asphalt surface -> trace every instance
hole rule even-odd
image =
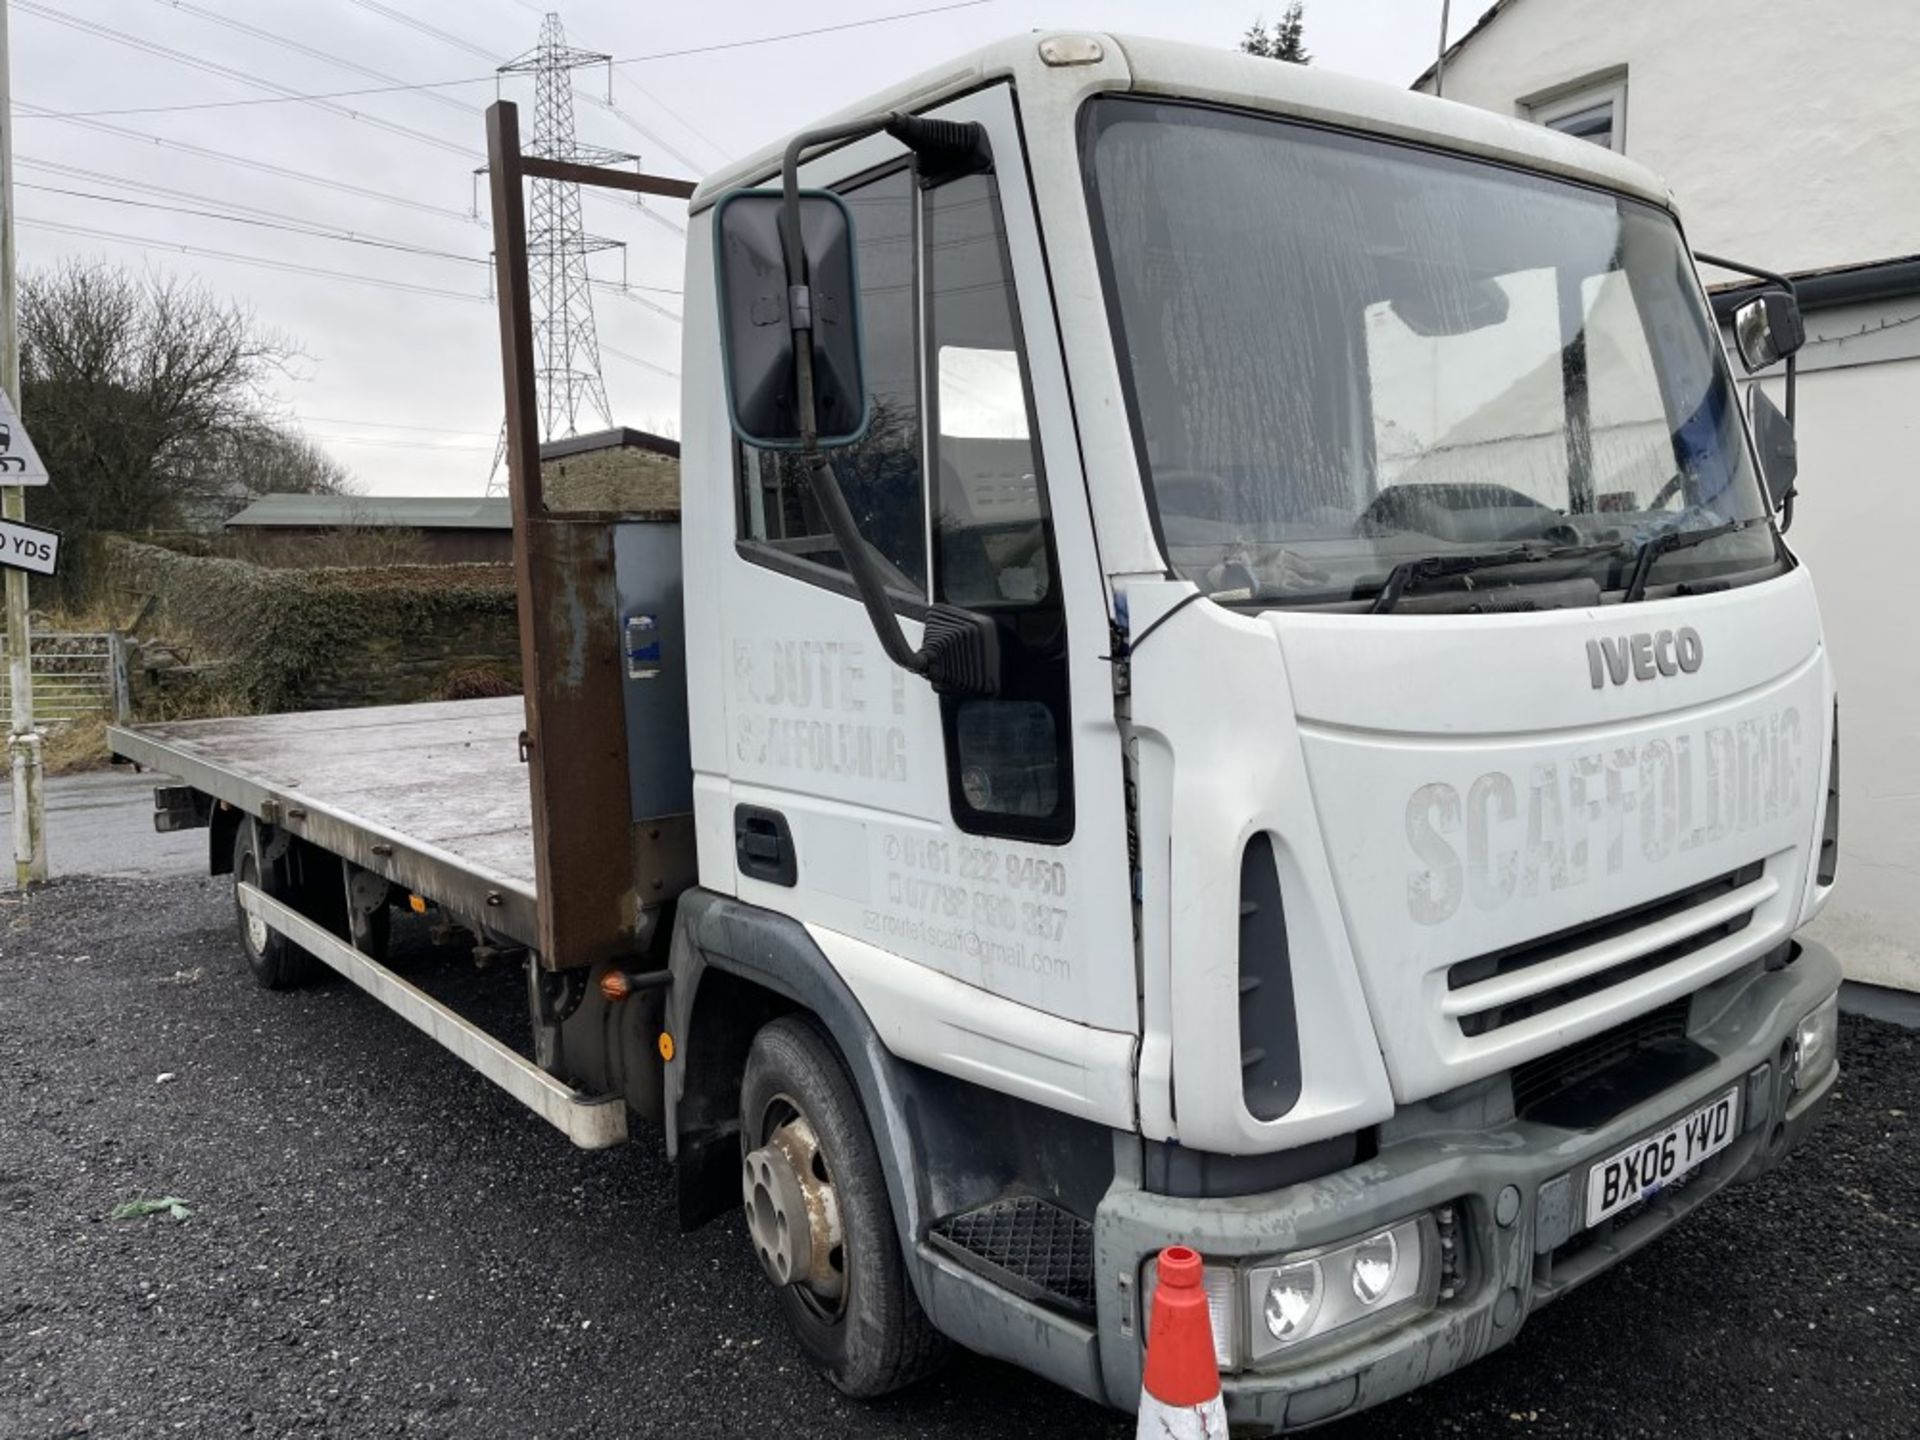
[[[650,1134],[612,1154],[582,1154],[351,987],[337,983],[285,996],[255,990],[237,953],[224,881],[169,877],[67,880],[28,894],[0,894],[0,1436],[573,1436],[1130,1437],[1132,1424],[1002,1365],[966,1356],[916,1390],[874,1406],[844,1401],[811,1374],[786,1338],[737,1220],[678,1235],[669,1170]],[[1826,1124],[1796,1158],[1761,1185],[1721,1196],[1672,1235],[1531,1321],[1515,1344],[1414,1396],[1322,1434],[1339,1439],[1448,1436],[1912,1436],[1920,1406],[1919,1034],[1852,1016],[1844,1022],[1844,1074]],[[401,964],[420,982],[506,1020],[519,1001],[513,979],[478,980],[460,955],[431,951],[411,934]],[[192,1218],[106,1219],[120,1202],[164,1195],[186,1200]]]
[[[49,874],[53,878],[81,875],[114,876],[203,873],[206,866],[206,834],[200,830],[158,834],[153,830],[153,787],[168,778],[149,772],[137,772],[127,765],[95,772],[50,777],[44,782],[47,813]],[[11,836],[11,786],[0,776],[0,837]],[[13,886],[10,839],[3,839],[7,860],[0,867],[0,890]]]

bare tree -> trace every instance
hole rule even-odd
[[[219,524],[259,495],[275,493],[320,494],[351,494],[356,488],[349,472],[308,437],[265,419],[216,432],[202,443],[188,447],[182,457],[186,483],[172,496],[176,522],[192,527]]]
[[[192,522],[197,502],[209,494],[227,495],[237,505],[271,488],[339,489],[346,476],[304,439],[274,425],[271,382],[285,374],[297,353],[290,341],[259,326],[249,310],[179,278],[134,274],[105,264],[70,262],[22,277],[19,296],[23,415],[54,481],[32,499],[33,519],[70,533],[161,528]]]

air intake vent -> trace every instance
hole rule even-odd
[[[1243,851],[1239,935],[1239,1029],[1243,1093],[1248,1112],[1262,1120],[1277,1119],[1290,1111],[1300,1096],[1301,1078],[1289,950],[1276,859],[1269,835],[1255,834]]]
[[[1823,831],[1817,867],[1817,882],[1822,885],[1833,885],[1837,874],[1840,809],[1840,754],[1838,704],[1837,699],[1833,709],[1829,771]]]
[[[1444,1007],[1467,1036],[1479,1035],[1542,1014],[1678,961],[1747,927],[1757,906],[1776,892],[1778,883],[1766,877],[1764,862],[1757,861],[1692,888],[1536,940],[1460,962],[1450,968]]]
[[[1671,1084],[1712,1057],[1686,1040],[1690,999],[1682,998],[1541,1058],[1516,1067],[1511,1076],[1514,1110],[1520,1118],[1581,1127],[1601,1124],[1652,1093]]]

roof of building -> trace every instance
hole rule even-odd
[[[543,462],[601,450],[626,448],[642,450],[677,459],[680,453],[679,441],[626,427],[615,428],[575,435],[545,442],[539,446],[539,455]]]
[[[1280,63],[1217,47],[1111,35],[1090,35],[1099,45],[1099,59],[1066,67],[1046,65],[1038,51],[1055,33],[1034,33],[1009,38],[925,73],[820,122],[823,127],[897,109],[913,112],[1006,78],[1018,85],[1032,113],[1067,124],[1083,98],[1102,91],[1215,102],[1442,148],[1633,194],[1662,205],[1670,204],[1669,187],[1645,167],[1609,150],[1516,118],[1316,67]],[[760,183],[779,172],[785,142],[777,142],[707,177],[689,203],[696,214],[733,187]]]
[[[376,496],[292,494],[270,494],[259,498],[225,522],[228,528],[368,528],[510,530],[512,525],[508,500],[504,497]]]
[[[1790,272],[1785,278],[1791,281],[1801,310],[1810,311],[1910,297],[1920,293],[1920,254],[1873,261]],[[1717,317],[1726,322],[1738,306],[1770,286],[1770,282],[1746,278],[1709,285],[1709,296]]]

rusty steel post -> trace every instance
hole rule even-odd
[[[499,101],[488,109],[487,122],[498,305],[505,391],[506,442],[526,720],[523,750],[530,772],[540,963],[551,970],[584,966],[631,952],[636,921],[627,795],[627,758],[610,528],[575,524],[546,513],[540,467],[534,356],[528,280],[523,160],[515,105]]]

